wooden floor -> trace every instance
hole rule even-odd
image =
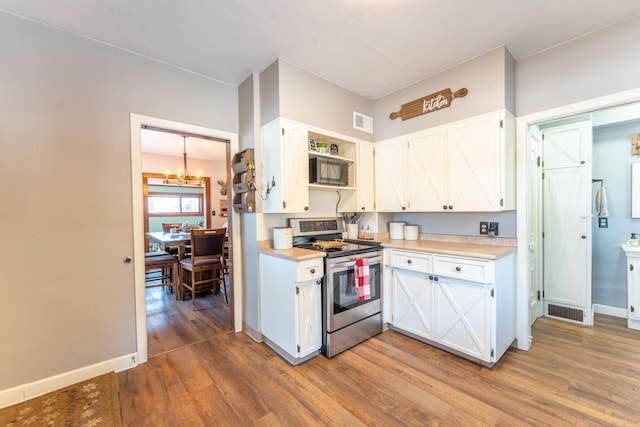
[[[465,426],[517,426],[522,425],[563,426],[638,425],[640,421],[640,332],[626,329],[626,320],[596,315],[596,327],[590,328],[542,318],[533,327],[534,344],[529,352],[511,349],[493,369],[486,368],[413,340],[395,332],[387,331],[331,359],[320,356],[296,367],[290,366],[265,345],[255,342],[243,333],[235,333],[219,325],[202,332],[202,321],[197,314],[190,319],[193,328],[183,327],[170,339],[159,344],[160,354],[134,369],[119,373],[120,395],[124,424],[128,426],[289,426],[325,425],[330,426],[415,426],[438,425]],[[173,314],[154,320],[154,329],[160,328],[165,318],[170,323]],[[193,336],[194,344],[175,347],[175,343],[188,341]]]

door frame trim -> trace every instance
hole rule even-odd
[[[524,350],[529,350],[532,341],[528,304],[529,283],[528,266],[529,260],[527,248],[529,243],[527,225],[527,218],[530,207],[527,202],[530,190],[527,185],[527,178],[529,171],[527,159],[528,151],[528,126],[590,112],[629,103],[640,101],[640,88],[638,88],[571,104],[522,116],[516,119],[516,141],[521,144],[526,144],[526,149],[516,150],[517,204],[516,208],[517,248],[517,317],[517,348]]]
[[[145,287],[144,276],[144,226],[143,203],[141,141],[141,129],[143,125],[152,126],[222,139],[230,141],[227,153],[233,153],[239,151],[239,139],[237,134],[219,130],[173,121],[131,113],[130,118],[131,152],[132,209],[133,223],[132,231],[133,237],[134,280],[136,331],[137,364],[144,363],[148,360]],[[233,271],[234,291],[231,295],[233,299],[233,328],[236,333],[242,330],[242,317],[243,285],[241,259],[240,255],[242,249],[241,238],[235,238],[232,247],[233,253],[231,258],[238,261],[232,264]],[[240,218],[238,213],[229,210],[229,225],[232,236],[240,236]]]

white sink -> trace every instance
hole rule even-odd
[[[629,246],[625,244],[620,245],[626,254],[640,255],[640,247]]]

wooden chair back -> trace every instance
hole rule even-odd
[[[164,233],[168,233],[171,232],[171,229],[174,228],[180,229],[182,225],[183,224],[164,223],[162,223],[162,229]]]
[[[191,237],[192,255],[194,262],[199,258],[222,257],[224,252],[224,245],[226,229],[221,228],[219,229],[199,229],[191,230]]]

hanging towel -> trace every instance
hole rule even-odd
[[[356,270],[355,268],[357,288],[360,302],[371,299],[370,287],[369,278],[369,268],[368,259],[358,258],[356,261]]]
[[[607,206],[607,198],[605,189],[601,186],[597,191],[596,196],[596,211],[598,211],[598,218],[608,218],[609,214]]]

